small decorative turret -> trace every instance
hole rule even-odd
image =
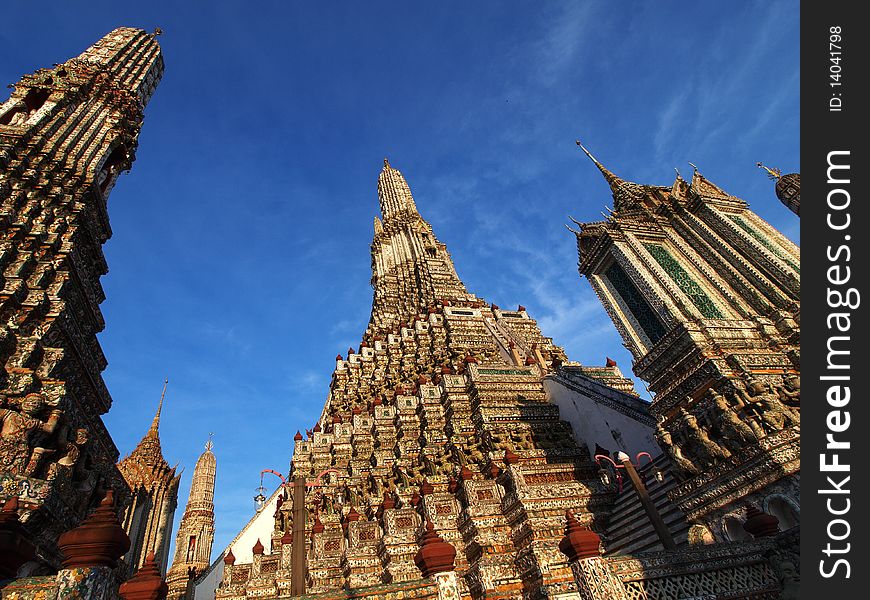
[[[146,557],[144,563],[135,576],[121,585],[119,589],[119,596],[124,600],[164,600],[169,588],[162,578],[156,562],[154,553],[149,553]]]
[[[786,207],[799,216],[800,204],[800,174],[796,173],[782,174],[780,169],[767,167],[758,161],[757,166],[765,171],[770,179],[776,181],[775,189],[775,193],[777,197]]]
[[[570,562],[582,559],[600,555],[600,537],[588,528],[580,524],[580,523],[569,509],[566,513],[566,532],[559,544],[560,551],[567,556]]]
[[[420,548],[413,559],[415,563],[425,577],[430,577],[438,573],[454,570],[454,562],[456,555],[456,550],[452,545],[444,541],[437,533],[431,520],[426,520],[426,530],[421,539]]]
[[[81,525],[61,535],[58,540],[58,546],[64,556],[62,563],[64,569],[100,566],[116,567],[118,559],[130,548],[130,540],[119,523],[115,507],[114,494],[113,490],[108,490],[97,508]]]

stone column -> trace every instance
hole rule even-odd
[[[438,600],[461,600],[461,593],[455,571],[451,571],[437,573],[433,576],[438,587]]]
[[[281,570],[290,571],[292,564],[292,546],[294,537],[293,534],[292,529],[288,528],[284,533],[281,539],[281,551],[280,566]]]
[[[594,556],[571,562],[571,566],[578,588],[579,597],[583,600],[629,600],[625,588],[621,581],[614,574],[605,558],[598,556]]]
[[[93,566],[85,567],[64,568],[58,571],[55,580],[57,587],[57,598],[86,598],[90,600],[116,600],[118,596],[113,569],[107,566]]]

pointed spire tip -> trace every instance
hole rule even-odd
[[[151,425],[149,432],[156,434],[159,428],[159,424],[164,400],[166,391],[168,384],[168,377],[166,377],[158,406],[158,408]]]

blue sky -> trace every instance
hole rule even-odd
[[[193,465],[212,431],[218,463],[215,556],[251,516],[260,469],[288,470],[294,432],[313,425],[325,400],[336,354],[358,346],[371,306],[369,246],[377,208],[376,181],[384,155],[407,176],[420,211],[450,251],[468,289],[504,307],[522,303],[573,360],[599,365],[610,355],[628,374],[631,360],[591,289],[576,273],[576,243],[564,227],[569,217],[596,221],[611,195],[599,173],[573,143],[577,137],[615,173],[635,182],[670,185],[675,167],[688,177],[690,160],[713,182],[748,201],[756,212],[798,242],[799,220],[773,196],[773,185],[754,165],[759,160],[788,172],[799,170],[799,15],[796,1],[693,2],[278,2],[103,2],[38,3],[9,0],[0,31],[0,83],[15,83],[21,75],[73,57],[116,26],[161,27],[166,73],[147,110],[135,166],[117,184],[108,203],[114,236],[104,247],[111,272],[104,277],[106,330],[99,337],[110,364],[103,374],[115,404],[104,420],[123,456],[133,448],[150,424],[166,375],[170,380],[161,426],[164,455],[184,468],[176,526],[187,497]]]

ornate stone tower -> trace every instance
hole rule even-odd
[[[767,172],[768,176],[776,182],[775,189],[776,196],[786,207],[799,216],[800,212],[800,173],[790,173],[783,176],[779,169],[768,167],[759,162],[757,166]]]
[[[165,575],[167,565],[173,520],[177,504],[178,489],[180,478],[174,467],[170,467],[163,456],[159,436],[159,424],[166,388],[167,380],[153,421],[148,431],[130,455],[119,462],[118,468],[132,491],[131,502],[126,506],[122,521],[124,528],[131,540],[131,546],[125,558],[128,576],[144,565],[147,556],[153,552],[160,572]]]
[[[695,170],[691,183],[678,176],[671,187],[641,185],[623,180],[604,167],[584,149],[610,185],[615,205],[606,221],[582,224],[577,234],[580,274],[587,277],[634,357],[634,372],[648,382],[655,397],[650,410],[659,422],[657,437],[662,448],[670,454],[676,473],[683,481],[671,496],[693,524],[708,528],[717,539],[735,539],[744,534],[740,523],[747,505],[793,517],[799,512],[799,333],[800,249],[749,209],[744,201],[726,193]]]
[[[59,560],[55,543],[60,533],[75,526],[100,499],[98,489],[112,487],[122,504],[130,494],[115,465],[119,454],[101,419],[113,402],[100,375],[107,363],[95,335],[105,327],[99,306],[104,297],[99,278],[108,270],[101,247],[111,234],[106,207],[108,197],[121,172],[132,166],[145,107],[163,74],[163,62],[157,40],[139,29],[116,28],[76,58],[21,78],[10,98],[0,106],[0,386],[0,501],[17,494],[25,513],[22,519],[37,545],[40,558],[57,568]]]
[[[168,600],[174,600],[186,597],[192,589],[189,585],[193,578],[209,566],[212,545],[214,537],[214,492],[216,472],[216,460],[212,451],[213,443],[209,440],[194,469],[188,501],[176,537],[175,556],[167,576],[167,583],[169,587]]]
[[[322,415],[306,436],[296,434],[291,473],[312,485],[304,500],[310,517],[293,528],[292,495],[277,509],[270,556],[255,555],[253,566],[235,564],[225,570],[218,598],[235,598],[248,592],[271,598],[285,594],[291,579],[289,543],[302,532],[307,549],[307,593],[382,585],[394,590],[425,588],[428,584],[414,560],[422,542],[435,539],[425,524],[455,548],[456,573],[463,596],[494,598],[547,597],[573,589],[574,580],[558,544],[564,533],[566,509],[572,509],[589,525],[601,527],[616,491],[601,484],[586,446],[575,443],[569,425],[560,419],[558,408],[548,401],[541,379],[565,359],[564,351],[543,335],[524,307],[506,311],[469,293],[458,276],[446,246],[437,239],[430,224],[419,214],[405,178],[385,160],[377,185],[382,219],[375,218],[371,250],[374,296],[370,321],[358,347],[339,355]]]

